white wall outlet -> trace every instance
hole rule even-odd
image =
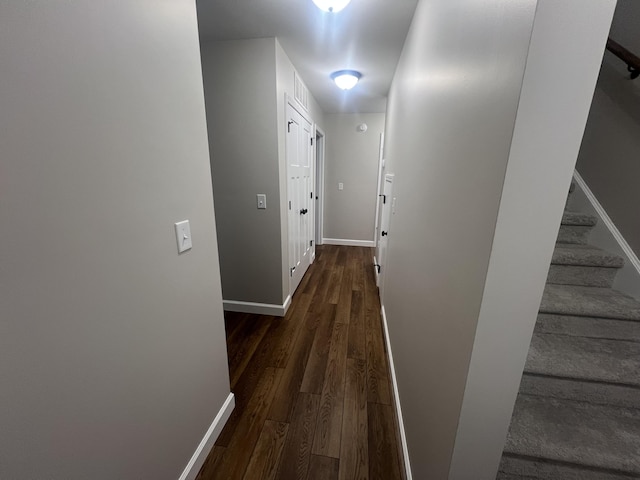
[[[260,209],[266,209],[266,194],[257,194],[257,208]]]
[[[191,236],[189,220],[185,220],[175,224],[176,240],[177,240],[178,250],[179,254],[192,248],[192,240]]]
[[[342,183],[338,183],[338,190],[342,191],[344,188],[344,184]]]

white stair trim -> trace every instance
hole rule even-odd
[[[199,472],[214,444],[217,439],[235,407],[235,398],[233,393],[230,393],[226,400],[202,439],[178,480],[194,480]]]
[[[604,225],[620,248],[621,254],[625,257],[625,261],[634,269],[639,279],[640,277],[640,261],[637,256],[623,236],[617,228],[614,223],[581,176],[576,169],[573,176],[576,183],[591,205],[600,221],[602,225]],[[624,289],[626,293],[631,294],[635,293],[636,288]],[[614,288],[618,287],[614,283]],[[594,245],[600,247],[601,245]]]

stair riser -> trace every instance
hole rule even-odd
[[[637,480],[638,476],[632,476],[588,469],[584,469],[577,465],[561,465],[545,462],[540,460],[526,459],[504,455],[502,459],[496,480],[596,480]]]
[[[567,285],[589,286],[600,287],[612,287],[618,268],[595,267],[591,267],[567,265],[551,265],[549,271],[547,279],[547,283]]]
[[[620,385],[592,382],[583,382],[576,380],[545,377],[525,373],[522,378],[519,393],[525,394],[549,397],[566,400],[583,401],[603,405],[611,405],[629,408],[640,408],[640,389]]]
[[[560,228],[557,240],[558,243],[585,244],[587,245],[588,237],[593,227],[589,226],[561,225]]]

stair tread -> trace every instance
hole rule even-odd
[[[627,474],[588,468],[582,468],[576,465],[568,465],[557,462],[547,461],[531,458],[508,455],[507,453],[502,459],[496,480],[637,480],[639,477],[633,474]]]
[[[597,217],[593,215],[576,212],[565,211],[563,215],[561,223],[562,225],[579,226],[592,226],[596,225],[597,221]]]
[[[640,322],[605,318],[550,314],[546,313],[540,313],[537,318],[535,329],[536,333],[549,333],[594,338],[600,338],[616,340],[626,340],[640,342]]]
[[[551,264],[556,265],[587,266],[621,268],[624,264],[624,259],[620,256],[589,245],[575,244],[557,244],[553,254]]]
[[[607,318],[640,321],[640,302],[628,296],[609,288],[576,286],[570,285],[546,284],[540,308],[540,313],[545,313]]]
[[[616,383],[640,387],[640,343],[621,340],[614,340],[595,338],[590,338],[552,334],[537,334],[533,336],[525,368],[525,372],[569,378],[594,381]]]
[[[640,410],[635,409],[598,405],[589,403],[520,394],[517,399],[505,448],[506,453],[527,456],[597,468],[640,474]]]
[[[598,404],[640,409],[640,387],[608,383],[586,381],[570,378],[553,377],[524,372],[519,389],[521,394],[533,395]]]

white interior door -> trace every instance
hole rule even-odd
[[[386,267],[386,260],[388,247],[389,229],[391,219],[393,199],[393,180],[394,176],[391,174],[386,174],[384,180],[382,202],[382,207],[380,227],[380,234],[378,238],[378,249],[377,256],[379,273],[377,279],[381,297],[382,297],[384,286],[384,278]]]
[[[311,200],[312,190],[312,169],[313,163],[312,130],[311,122],[306,119],[292,106],[287,102],[287,138],[286,149],[288,180],[289,252],[290,293],[293,294],[309,266],[311,259],[313,232],[313,209]]]

